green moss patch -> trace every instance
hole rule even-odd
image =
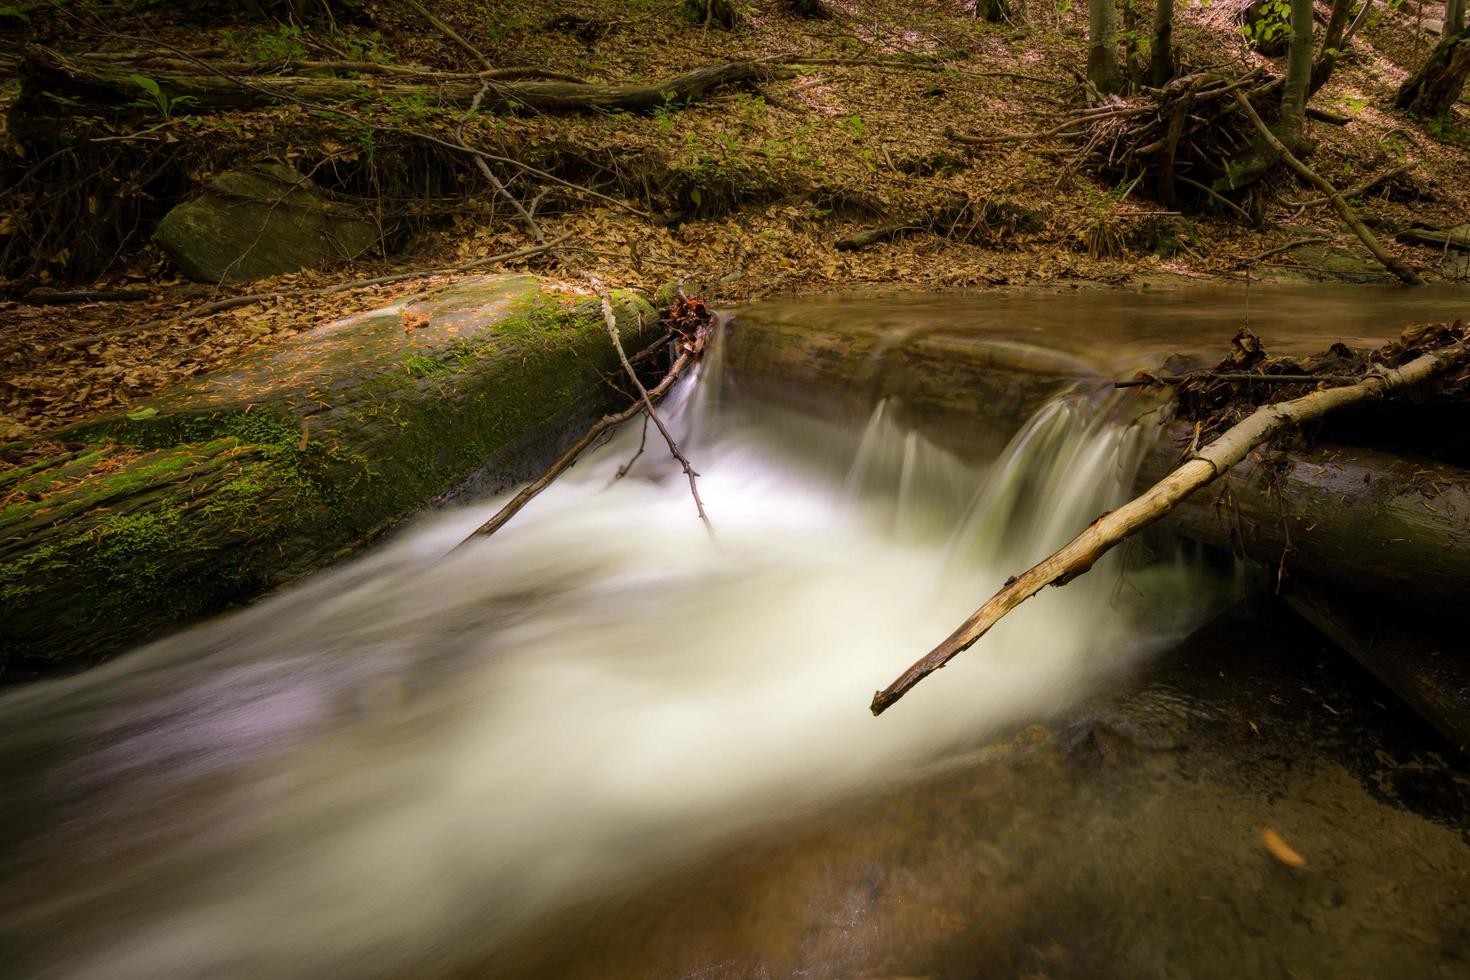
[[[56,433],[49,442],[0,446],[10,467],[0,472],[0,671],[23,661],[93,658],[145,640],[164,629],[234,605],[328,563],[479,471],[502,469],[610,407],[602,375],[619,371],[597,300],[544,292],[529,277],[488,277],[437,294],[393,316],[366,317],[299,338],[300,344],[228,369],[130,413]],[[657,330],[652,308],[632,294],[617,294],[615,305],[624,342],[631,352]],[[309,385],[290,374],[308,363]],[[430,321],[413,332],[401,323]]]

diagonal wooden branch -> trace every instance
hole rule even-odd
[[[539,477],[520,491],[487,521],[460,542],[453,550],[462,548],[476,538],[490,536],[500,529],[533,499],[547,488],[605,433],[645,411],[645,402],[639,401],[621,412],[601,418]],[[679,356],[656,387],[646,392],[648,402],[657,402],[697,358],[698,350],[685,350]],[[664,345],[668,341],[667,337],[657,342]]]
[[[1374,257],[1398,279],[1406,285],[1422,285],[1422,279],[1410,268],[1385,250],[1336,188],[1309,168],[1294,155],[1259,116],[1243,94],[1236,92],[1235,99],[1238,107],[1255,126],[1271,149],[1293,170],[1325,195],[1349,227]]]
[[[1261,407],[1165,477],[1144,494],[1095,520],[1089,527],[1060,550],[1007,583],[955,631],[884,690],[875,693],[870,708],[875,717],[894,704],[925,677],[939,669],[986,634],[1003,616],[1048,585],[1063,585],[1091,569],[1104,554],[1129,537],[1161,519],[1195,491],[1214,481],[1281,430],[1425,381],[1469,359],[1470,344],[1463,342],[1423,355],[1401,367],[1376,374],[1356,384],[1318,391],[1300,398]]]
[[[629,360],[622,346],[615,314],[608,296],[604,294],[601,298],[601,309],[610,338],[628,377],[638,391],[644,412],[657,428],[664,438],[674,459],[680,463],[688,481],[698,514],[710,535],[714,533],[697,488],[697,475],[689,461],[683,454],[654,407],[650,396]]]
[[[406,0],[407,5],[413,9],[446,37],[454,42],[470,54],[489,71],[495,71],[495,66],[480,50],[417,0]]]

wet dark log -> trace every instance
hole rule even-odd
[[[149,76],[171,100],[177,114],[263,107],[292,102],[331,103],[360,100],[410,100],[462,109],[472,105],[486,80],[477,76],[437,79],[425,84],[397,80],[269,76],[235,77],[200,67],[196,72],[154,71]],[[696,101],[722,86],[757,83],[779,74],[773,66],[749,62],[732,62],[706,66],[668,80],[649,84],[612,85],[546,80],[494,81],[482,99],[481,109],[503,112],[525,110],[554,113],[596,111],[645,112],[673,103]],[[28,85],[117,105],[130,105],[144,94],[128,68],[69,59],[50,50],[33,48],[28,53],[21,72]]]
[[[1301,577],[1456,616],[1470,615],[1458,599],[1470,577],[1470,471],[1419,456],[1330,444],[1245,458],[1221,482],[1189,498],[1157,526],[1161,531],[1240,553],[1277,573],[1284,563],[1286,582]],[[734,383],[801,408],[836,399],[849,405],[855,418],[863,417],[879,397],[895,398],[900,419],[967,459],[993,458],[1027,419],[1050,398],[1075,385],[1087,389],[1103,384],[1085,361],[976,333],[889,329],[867,324],[837,323],[820,312],[782,313],[755,309],[733,318],[726,339],[727,363]],[[1167,425],[1141,466],[1135,486],[1141,492],[1176,467],[1195,430],[1183,422]]]
[[[1316,390],[1296,398],[1262,405],[1200,449],[1194,446],[1195,429],[1173,468],[1131,500],[1102,515],[1059,550],[1015,576],[938,645],[872,698],[870,709],[875,716],[884,712],[927,676],[940,669],[980,640],[1007,614],[1048,586],[1063,586],[1091,570],[1105,553],[1170,515],[1201,490],[1225,476],[1252,455],[1263,454],[1275,436],[1350,407],[1373,402],[1396,390],[1413,388],[1460,366],[1470,355],[1470,347],[1462,342],[1418,355],[1403,365],[1370,374],[1355,384]],[[1357,528],[1360,538],[1375,533],[1372,528]]]
[[[1241,462],[1217,485],[1186,499],[1160,526],[1171,533],[1239,553],[1265,566],[1286,585],[1301,577],[1443,614],[1465,615],[1462,598],[1470,578],[1470,471],[1428,459],[1363,448],[1327,444],[1301,449],[1252,455]],[[1146,487],[1170,470],[1193,436],[1192,424],[1170,424],[1140,469],[1137,486]]]

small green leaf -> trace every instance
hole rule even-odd
[[[148,407],[135,410],[131,412],[127,413],[127,418],[134,421],[141,421],[152,417],[158,415],[158,408]]]
[[[161,89],[156,81],[149,77],[137,74],[133,74],[128,77],[147,93],[155,98],[159,97],[161,93]]]

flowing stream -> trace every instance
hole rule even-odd
[[[1001,584],[1127,495],[1145,439],[1106,395],[1071,392],[1046,405],[991,464],[972,467],[899,426],[885,403],[861,426],[759,403],[723,372],[717,348],[660,410],[695,465],[716,534],[705,534],[683,479],[654,432],[625,477],[617,476],[641,443],[636,424],[585,459],[493,538],[449,553],[502,499],[475,501],[419,518],[373,552],[248,609],[157,642],[83,675],[15,690],[0,698],[0,933],[8,937],[0,975],[92,978],[520,975],[851,975],[906,967],[889,947],[934,948],[926,933],[880,928],[883,955],[855,922],[890,923],[889,912],[858,913],[824,945],[766,947],[786,926],[728,927],[716,941],[681,926],[676,939],[622,928],[693,913],[636,904],[714,879],[732,882],[720,901],[738,906],[752,869],[725,866],[749,848],[777,847],[761,874],[778,865],[789,830],[943,784],[1029,723],[1067,718],[1217,613],[1236,592],[1232,578],[1176,559],[1131,569],[1112,557],[1090,575],[1024,605],[978,646],[875,721],[866,702]],[[1000,807],[1015,815],[1044,798],[1036,823],[1091,811],[1080,795],[1058,794],[1054,774]],[[1093,837],[1057,829],[1057,853],[1082,861]],[[925,966],[936,975],[976,975],[962,950],[950,965]],[[1463,877],[1464,855],[1448,830],[1447,862]],[[702,930],[730,913],[706,902]],[[907,847],[924,847],[934,828],[915,827]],[[972,813],[969,833],[1002,835]],[[1015,891],[995,908],[1032,900]]]

